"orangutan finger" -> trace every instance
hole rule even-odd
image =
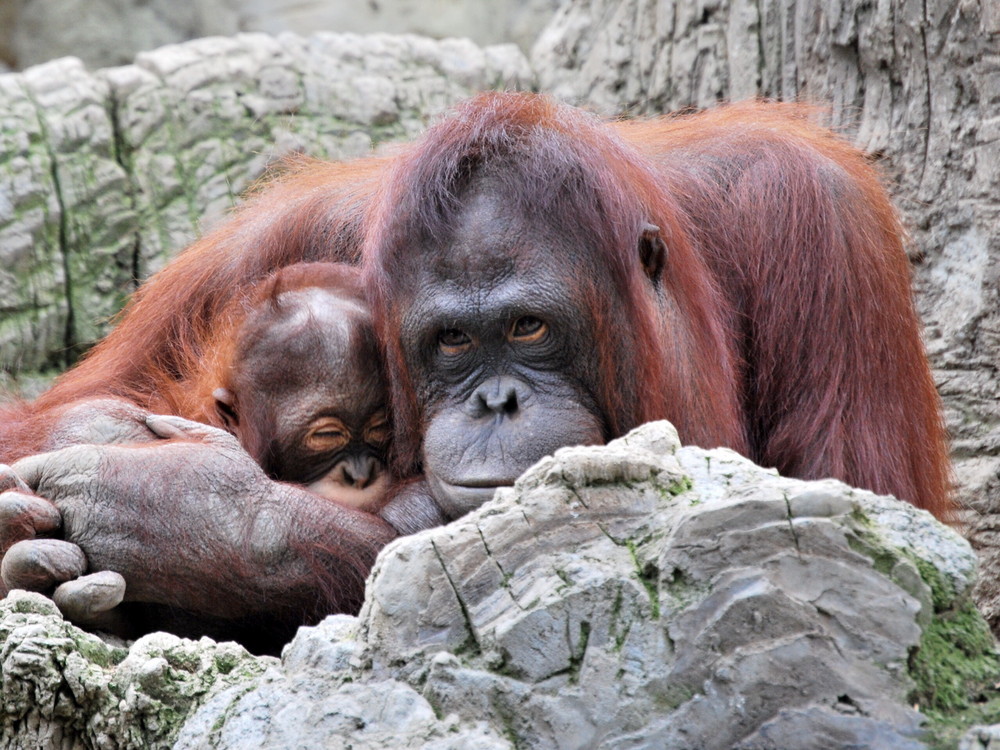
[[[61,514],[53,504],[43,498],[28,492],[14,491],[0,492],[0,555],[10,546],[19,541],[33,538],[39,534],[53,532],[61,527]]]
[[[0,492],[8,490],[18,490],[27,492],[31,490],[27,485],[8,464],[0,464]]]
[[[46,453],[28,456],[15,462],[10,468],[20,477],[30,490],[50,499],[55,499],[49,489],[55,492],[78,486],[83,478],[95,475],[101,461],[102,451],[107,446],[93,445],[77,445]]]
[[[79,577],[86,570],[87,562],[83,551],[76,545],[61,540],[49,539],[23,540],[13,545],[6,553],[0,566],[0,576],[8,589],[23,589],[33,591],[47,591],[58,583]]]
[[[208,443],[213,443],[225,447],[235,447],[239,445],[238,440],[231,434],[222,429],[178,417],[167,415],[148,415],[145,420],[148,428],[161,437],[166,438],[193,439]]]
[[[121,603],[125,595],[126,585],[124,578],[118,573],[111,571],[99,571],[64,583],[58,586],[53,595],[53,600],[66,619],[78,625],[93,627],[99,627],[108,623],[109,612]]]

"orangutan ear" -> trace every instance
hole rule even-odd
[[[660,234],[660,227],[648,223],[643,227],[639,240],[638,247],[640,260],[646,274],[655,285],[659,284],[666,264],[667,248]]]
[[[235,432],[239,424],[239,418],[234,406],[234,396],[231,391],[223,387],[219,387],[213,391],[213,395],[215,402],[216,410],[227,429],[231,432]]]

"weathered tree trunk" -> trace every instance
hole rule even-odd
[[[543,89],[602,112],[657,113],[758,96],[829,104],[831,122],[848,133],[859,146],[880,157],[910,232],[919,307],[926,325],[926,339],[952,434],[960,499],[968,506],[969,536],[985,554],[978,598],[996,627],[1000,617],[1000,539],[1000,219],[1000,4],[993,0],[696,0],[570,0],[538,41],[532,56]]]

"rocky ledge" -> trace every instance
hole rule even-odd
[[[728,451],[681,447],[670,424],[655,422],[603,447],[567,448],[542,461],[491,502],[456,523],[393,542],[378,558],[359,617],[336,616],[300,632],[279,660],[253,657],[234,645],[186,641],[158,633],[121,648],[75,629],[38,595],[14,594],[0,604],[0,692],[3,747],[351,748],[704,748],[954,747],[962,730],[1000,704],[994,686],[1000,671],[992,637],[970,599],[976,560],[966,541],[921,510],[832,481],[804,482],[780,477]],[[960,741],[963,747],[986,747],[989,731],[975,728]]]

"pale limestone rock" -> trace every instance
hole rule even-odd
[[[213,686],[223,689],[232,684],[250,684],[273,659],[255,658],[235,643],[216,644],[207,639],[194,642],[163,633],[149,634],[127,648],[108,643],[63,621],[53,603],[38,594],[14,591],[0,602],[0,747],[20,750],[104,748],[167,748],[178,731],[180,722],[203,700]]]

